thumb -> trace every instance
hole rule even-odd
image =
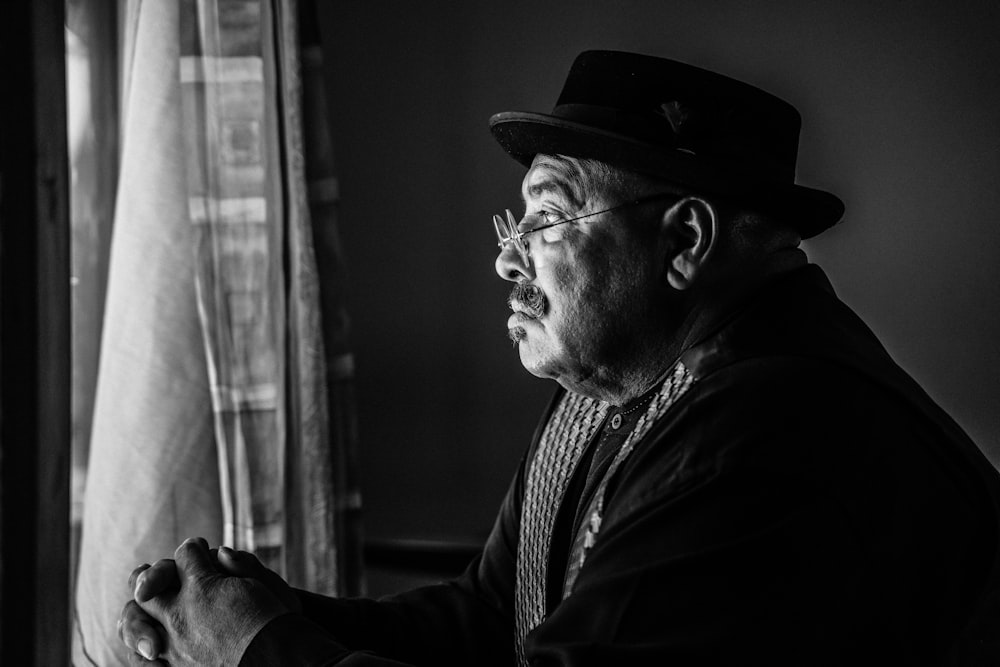
[[[182,587],[191,579],[195,579],[209,577],[217,573],[212,561],[207,542],[204,538],[196,537],[185,540],[175,551],[175,560],[180,581]]]

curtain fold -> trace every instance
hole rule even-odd
[[[315,123],[305,128],[296,0],[181,0],[177,2],[126,1],[124,5],[121,160],[87,478],[76,599],[75,664],[128,664],[114,625],[127,596],[127,575],[135,565],[171,555],[179,541],[193,535],[257,553],[263,561],[295,584],[329,593],[356,592],[359,586],[358,499],[353,465],[357,440],[351,385],[351,360],[341,286],[321,292],[307,167]],[[320,208],[325,229],[315,231],[323,249],[337,236],[330,210]],[[326,322],[321,311],[331,295],[336,307]],[[342,262],[339,252],[320,252],[325,261]],[[324,275],[342,278],[341,267]]]
[[[281,108],[287,226],[288,318],[290,379],[288,472],[286,476],[287,542],[301,547],[286,553],[286,575],[292,585],[327,594],[358,595],[363,589],[361,566],[360,493],[357,483],[357,428],[353,389],[353,359],[348,340],[349,324],[346,312],[344,259],[338,238],[335,214],[339,196],[326,117],[321,51],[315,27],[315,9],[310,1],[275,0]]]
[[[339,193],[323,76],[323,59],[314,0],[281,0],[285,37],[278,42],[289,51],[283,59],[289,114],[286,120],[289,162],[296,165],[294,181],[298,214],[290,217],[298,223],[290,226],[292,254],[298,286],[289,308],[300,334],[295,341],[321,341],[322,345],[300,345],[298,374],[303,400],[292,402],[300,408],[299,424],[301,449],[294,458],[298,463],[298,477],[289,479],[288,488],[301,492],[298,500],[305,547],[299,551],[305,560],[288,573],[294,584],[319,592],[349,596],[361,595],[364,591],[358,449],[359,442],[354,389],[354,359],[349,339],[350,329],[346,292],[347,276],[346,263],[338,232]],[[300,44],[299,60],[290,45]],[[321,421],[314,416],[325,413],[328,419]]]

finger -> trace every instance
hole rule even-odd
[[[259,581],[287,607],[292,611],[301,612],[302,607],[299,599],[281,576],[261,563],[254,553],[235,550],[225,547],[219,547],[219,561],[220,569],[223,573],[243,577],[253,578]]]
[[[130,574],[128,582],[129,589],[129,593],[133,594],[136,589],[137,580],[140,574],[151,567],[148,563],[144,563],[133,570]]]
[[[138,574],[132,590],[133,598],[138,602],[144,602],[168,591],[179,589],[180,581],[177,565],[173,559],[161,559]]]
[[[155,659],[163,650],[163,643],[158,629],[159,624],[137,604],[134,600],[130,600],[123,609],[119,621],[119,635],[126,646],[132,651],[137,652],[148,660]]]
[[[225,573],[241,577],[251,577],[260,579],[265,576],[268,571],[260,562],[254,554],[243,551],[238,551],[225,546],[219,548],[219,565]]]
[[[183,587],[188,579],[211,576],[217,572],[212,563],[208,548],[208,542],[202,538],[189,538],[180,545],[175,552],[178,576]]]

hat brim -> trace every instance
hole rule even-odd
[[[843,217],[844,205],[839,198],[828,192],[791,183],[776,183],[755,179],[752,169],[742,170],[701,157],[680,149],[666,149],[641,142],[632,138],[555,116],[530,112],[502,112],[489,119],[491,132],[504,150],[522,164],[528,167],[537,154],[563,155],[594,159],[634,171],[660,177],[672,182],[698,190],[725,196],[739,196],[764,211],[778,216],[797,230],[804,239],[813,237],[837,223]]]

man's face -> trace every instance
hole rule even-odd
[[[661,301],[654,244],[649,233],[644,235],[633,218],[646,208],[605,213],[539,231],[524,238],[528,251],[526,260],[515,249],[504,249],[497,258],[496,268],[501,277],[518,283],[512,292],[508,330],[526,369],[536,376],[555,379],[564,386],[578,391],[613,381],[621,365],[627,365],[631,345],[659,319],[658,306]],[[587,192],[572,163],[539,155],[521,183],[527,218],[521,222],[520,232],[548,222],[572,218],[623,203],[619,201],[606,201],[599,193]]]

